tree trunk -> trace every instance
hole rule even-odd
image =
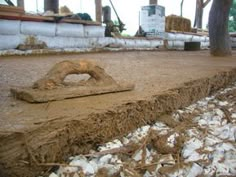
[[[45,13],[47,11],[53,11],[54,13],[58,13],[59,9],[59,0],[44,0],[44,9]]]
[[[96,21],[102,23],[102,0],[95,0],[95,4],[96,14]]]
[[[206,0],[204,3],[204,0],[196,0],[196,9],[195,14],[194,27],[200,28],[201,30],[202,26],[202,23],[204,8],[208,5],[211,0]]]
[[[17,6],[20,7],[24,8],[24,0],[17,0]]]
[[[214,0],[210,11],[209,18],[209,27],[210,47],[210,53],[214,56],[226,56],[231,55],[231,44],[229,35],[228,30],[228,21],[230,8],[233,0]]]
[[[180,15],[182,18],[183,14],[183,6],[184,0],[182,0],[181,3],[180,7],[181,6],[180,8],[182,9],[180,9],[181,13]]]
[[[194,27],[200,28],[200,29],[202,28],[202,24],[203,10],[203,0],[196,0],[196,9],[195,14]]]
[[[149,0],[149,5],[157,5],[158,4],[158,0]]]

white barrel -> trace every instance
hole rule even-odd
[[[56,36],[69,37],[84,37],[84,29],[83,25],[79,24],[75,24],[63,23],[59,23],[58,25],[57,23]]]
[[[21,33],[23,34],[30,35],[34,35],[51,36],[55,36],[56,32],[56,23],[39,22],[22,22],[21,25]]]

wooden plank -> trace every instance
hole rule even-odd
[[[0,17],[1,19],[16,20],[28,21],[43,22],[41,21],[55,22],[55,18],[51,16],[41,16],[37,15],[21,14],[17,13],[1,12],[0,10]],[[71,23],[77,24],[92,25],[101,25],[101,23],[90,21],[81,20],[75,19],[64,18],[58,22]]]
[[[40,22],[45,21],[54,21],[54,18],[50,17],[39,16],[33,15],[22,14],[14,13],[4,12],[0,12],[0,18],[2,19],[15,20],[30,21]]]
[[[89,25],[93,25],[100,26],[101,24],[102,23],[91,21],[82,20],[74,19],[65,18],[63,19],[59,22],[72,23],[78,23],[76,24],[80,23],[79,24]]]
[[[0,5],[0,12],[8,12],[12,13],[10,12],[15,13],[24,14],[25,13],[24,8],[20,7],[11,6],[5,5]]]

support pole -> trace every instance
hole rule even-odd
[[[24,0],[17,0],[17,6],[20,7],[24,8]]]
[[[149,0],[149,5],[158,5],[158,0]]]
[[[102,21],[102,0],[95,0],[95,4],[96,8],[95,6],[96,12],[96,21],[101,23]]]
[[[55,12],[53,13],[58,13],[59,7],[59,0],[44,0],[44,10],[45,12],[50,10],[51,11]]]

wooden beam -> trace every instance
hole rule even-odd
[[[100,23],[102,22],[102,0],[95,0],[95,4],[96,14],[96,21]]]
[[[149,0],[149,5],[157,5],[158,4],[158,0]]]
[[[40,22],[44,21],[49,22],[55,22],[54,16],[45,16],[29,15],[22,13],[14,12],[12,11],[8,12],[0,11],[0,19],[14,20],[29,21]],[[89,25],[93,25],[100,26],[101,24],[96,22],[90,21],[81,20],[75,19],[69,19],[65,18],[60,21],[60,22],[69,23],[80,24]],[[1,9],[1,5],[0,7]]]
[[[59,9],[59,0],[44,0],[44,9],[45,13],[47,11],[53,11],[54,13],[58,13]]]
[[[17,6],[20,7],[24,8],[24,0],[17,0]]]
[[[15,13],[20,14],[24,14],[25,13],[23,8],[22,7],[18,7],[5,5],[0,5],[0,12]]]

